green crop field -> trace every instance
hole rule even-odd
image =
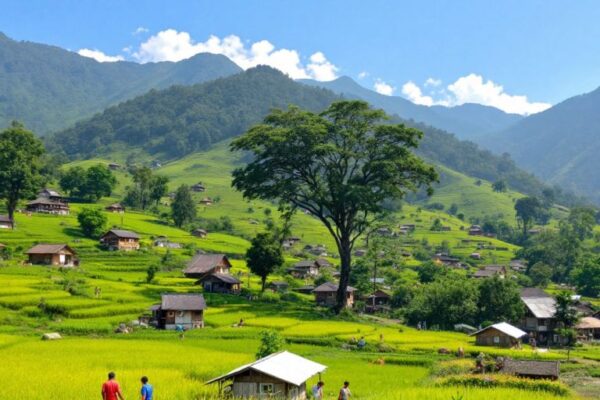
[[[328,369],[324,374],[326,398],[334,398],[343,380],[350,380],[355,399],[536,399],[540,400],[579,398],[578,391],[562,383],[540,383],[491,375],[472,377],[473,360],[438,354],[441,347],[454,353],[461,346],[469,357],[484,351],[487,355],[564,360],[567,355],[562,351],[535,353],[529,348],[510,350],[476,346],[472,337],[456,332],[419,331],[390,320],[356,316],[335,317],[327,310],[314,307],[311,295],[282,295],[270,292],[251,300],[246,297],[206,294],[205,329],[187,332],[183,340],[174,332],[138,328],[124,336],[113,332],[120,323],[131,323],[160,300],[161,292],[199,293],[193,281],[182,276],[181,269],[197,250],[226,253],[232,261],[234,273],[252,293],[259,294],[259,279],[249,274],[243,258],[252,235],[265,228],[266,208],[272,209],[272,219],[277,217],[276,206],[263,202],[247,202],[230,188],[230,171],[235,164],[224,143],[205,153],[199,153],[163,166],[157,171],[170,177],[170,190],[182,183],[204,182],[208,191],[193,195],[197,200],[207,196],[218,200],[211,206],[198,206],[199,216],[205,219],[231,218],[232,232],[213,232],[201,239],[165,223],[159,215],[129,211],[122,215],[107,213],[110,225],[136,231],[141,237],[141,250],[128,253],[103,251],[95,241],[81,236],[75,216],[84,207],[100,208],[121,198],[130,177],[124,172],[118,172],[120,184],[113,196],[94,205],[71,204],[71,216],[57,216],[16,214],[17,229],[0,231],[0,241],[12,251],[12,259],[0,263],[0,375],[8,377],[0,387],[0,399],[86,399],[98,397],[100,385],[107,372],[114,369],[128,399],[136,397],[139,377],[148,374],[160,399],[202,399],[216,396],[216,388],[203,382],[253,359],[263,330],[276,330],[284,337],[286,349],[327,365]],[[416,232],[398,239],[398,245],[409,250],[417,241],[437,245],[447,243],[460,258],[479,250],[485,263],[506,263],[513,257],[516,247],[492,238],[474,238],[467,235],[468,223],[443,212],[424,210],[421,205],[404,205],[394,216],[394,224],[415,223]],[[432,200],[472,210],[474,217],[494,208],[512,219],[512,201],[518,193],[493,193],[487,182],[477,187],[471,178],[445,171],[465,188],[458,197],[443,185]],[[24,264],[24,253],[32,244],[39,243],[67,243],[77,251],[81,266],[70,270]],[[333,242],[316,219],[300,213],[294,217],[292,233],[301,238],[301,244],[326,244],[332,263],[336,262]],[[148,265],[162,265],[168,250],[153,247],[153,239],[161,234],[184,247],[168,251],[174,266],[160,269],[152,283],[145,282]],[[600,362],[600,348],[584,347],[571,352],[588,369]],[[362,336],[368,341],[367,349],[360,351],[346,347],[350,339]],[[57,331],[65,337],[58,341],[40,341],[42,333]],[[411,256],[402,262],[408,277],[419,262]],[[433,232],[429,228],[438,217],[451,231]],[[98,162],[123,161],[117,157],[113,160],[95,160],[77,163],[88,165]],[[286,255],[287,262],[298,260],[294,250]],[[243,328],[232,327],[242,318],[246,322]],[[269,279],[285,279],[277,273]],[[159,211],[167,211],[167,205],[160,205]]]

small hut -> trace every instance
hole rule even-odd
[[[315,300],[318,305],[329,306],[334,306],[336,303],[336,299],[338,287],[338,284],[330,282],[326,282],[321,285],[315,288],[313,292],[315,296]],[[346,294],[347,296],[347,301],[346,303],[348,307],[352,307],[354,303],[354,293],[356,289],[348,285]]]
[[[232,266],[225,254],[202,254],[200,253],[195,256],[189,263],[187,267],[184,271],[184,275],[188,278],[201,279],[208,275],[216,273],[219,274],[229,274]]]
[[[26,253],[28,257],[28,262],[31,264],[52,265],[66,267],[72,267],[78,264],[75,251],[66,244],[38,244],[29,249]]]
[[[152,307],[153,317],[157,327],[161,329],[173,330],[180,326],[184,329],[204,328],[203,312],[207,308],[205,300],[202,294],[162,294],[161,304]]]
[[[591,341],[600,339],[600,319],[593,317],[583,317],[576,326],[577,333],[579,337],[582,341]]]
[[[208,233],[205,229],[197,228],[191,232],[192,235],[200,238],[204,238],[207,237]]]
[[[198,281],[203,287],[205,292],[219,293],[230,294],[239,294],[241,289],[241,281],[232,275],[220,273],[213,273],[203,277]]]
[[[501,322],[489,326],[471,334],[470,336],[475,336],[477,345],[483,346],[512,347],[520,344],[523,337],[527,335],[527,333],[518,328],[511,325],[505,322]]]
[[[8,216],[4,215],[0,215],[0,229],[12,229],[13,227],[13,222]]]
[[[559,378],[560,370],[560,363],[556,361],[519,360],[505,359],[502,364],[501,372],[505,374],[514,375],[519,377],[537,379],[545,379],[556,380]]]
[[[112,229],[107,232],[100,238],[100,242],[102,245],[110,250],[138,250],[140,247],[140,238],[137,233],[125,230]]]
[[[124,207],[119,203],[114,203],[104,208],[108,211],[114,213],[122,213],[125,211],[125,207]]]
[[[233,398],[241,398],[245,399],[256,398],[272,398],[296,400],[303,400],[307,399],[306,381],[313,376],[322,373],[327,367],[323,365],[286,351],[281,351],[237,368],[224,375],[209,380],[206,384],[219,383],[219,393],[223,395],[224,385],[228,383],[226,388]]]

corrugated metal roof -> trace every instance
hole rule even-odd
[[[539,288],[524,288],[521,292],[521,299],[530,312],[537,318],[543,318],[545,319],[554,317],[556,312],[556,303],[554,298]]]
[[[109,235],[107,234],[112,233],[118,237],[123,238],[139,239],[140,238],[138,234],[134,232],[125,230],[114,229],[110,229],[104,236]]]
[[[500,322],[502,323],[497,323],[489,326],[471,334],[473,336],[490,329],[495,329],[503,333],[516,339],[518,339],[528,334],[527,333],[518,328],[511,325],[505,322]]]
[[[249,364],[247,364],[233,370],[226,374],[205,382],[208,384],[232,378],[233,377],[248,370],[253,370],[270,376],[294,385],[299,386],[313,376],[324,371],[328,367],[287,351],[282,351],[268,356]]]
[[[207,308],[205,300],[202,294],[162,294],[161,310],[203,310]]]

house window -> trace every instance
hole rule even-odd
[[[499,344],[500,342],[500,338],[499,336],[495,336],[493,337],[493,341],[495,344]]]
[[[274,392],[273,384],[271,383],[260,383],[259,386],[259,394],[273,394]]]

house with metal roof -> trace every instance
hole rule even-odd
[[[485,346],[508,347],[514,347],[519,345],[523,337],[527,335],[527,333],[518,328],[511,325],[505,322],[501,322],[489,326],[471,334],[470,336],[476,336],[476,345]]]
[[[140,242],[139,244],[140,236],[136,233],[131,231],[116,229],[111,229],[103,235],[100,239],[100,243],[105,247],[110,250],[138,250],[140,247]]]
[[[336,303],[336,299],[338,287],[337,283],[330,282],[326,282],[312,290],[315,296],[315,300],[318,305],[327,306],[334,306]],[[354,287],[348,286],[346,295],[347,299],[346,303],[347,307],[352,307],[354,303],[354,293],[356,290]]]
[[[272,398],[296,400],[307,400],[307,380],[316,375],[325,371],[328,367],[287,351],[281,351],[235,369],[225,374],[210,380],[206,384],[219,383],[219,395],[227,394],[234,398]]]
[[[28,257],[28,263],[42,265],[52,265],[66,267],[72,267],[79,264],[76,256],[76,252],[66,244],[37,244],[29,249],[26,253]]]
[[[556,327],[555,312],[556,314],[556,303],[555,299],[540,288],[524,288],[521,292],[521,300],[525,308],[525,313],[520,323],[520,328],[527,332],[530,338],[534,338],[537,345],[546,345],[560,342],[558,336],[553,333]]]
[[[204,327],[203,313],[207,306],[205,300],[202,294],[163,294],[161,298],[161,303],[151,307],[154,322],[159,329],[175,330],[179,327],[186,330],[200,328]]]
[[[13,227],[13,221],[6,215],[0,215],[0,229],[12,229]]]

